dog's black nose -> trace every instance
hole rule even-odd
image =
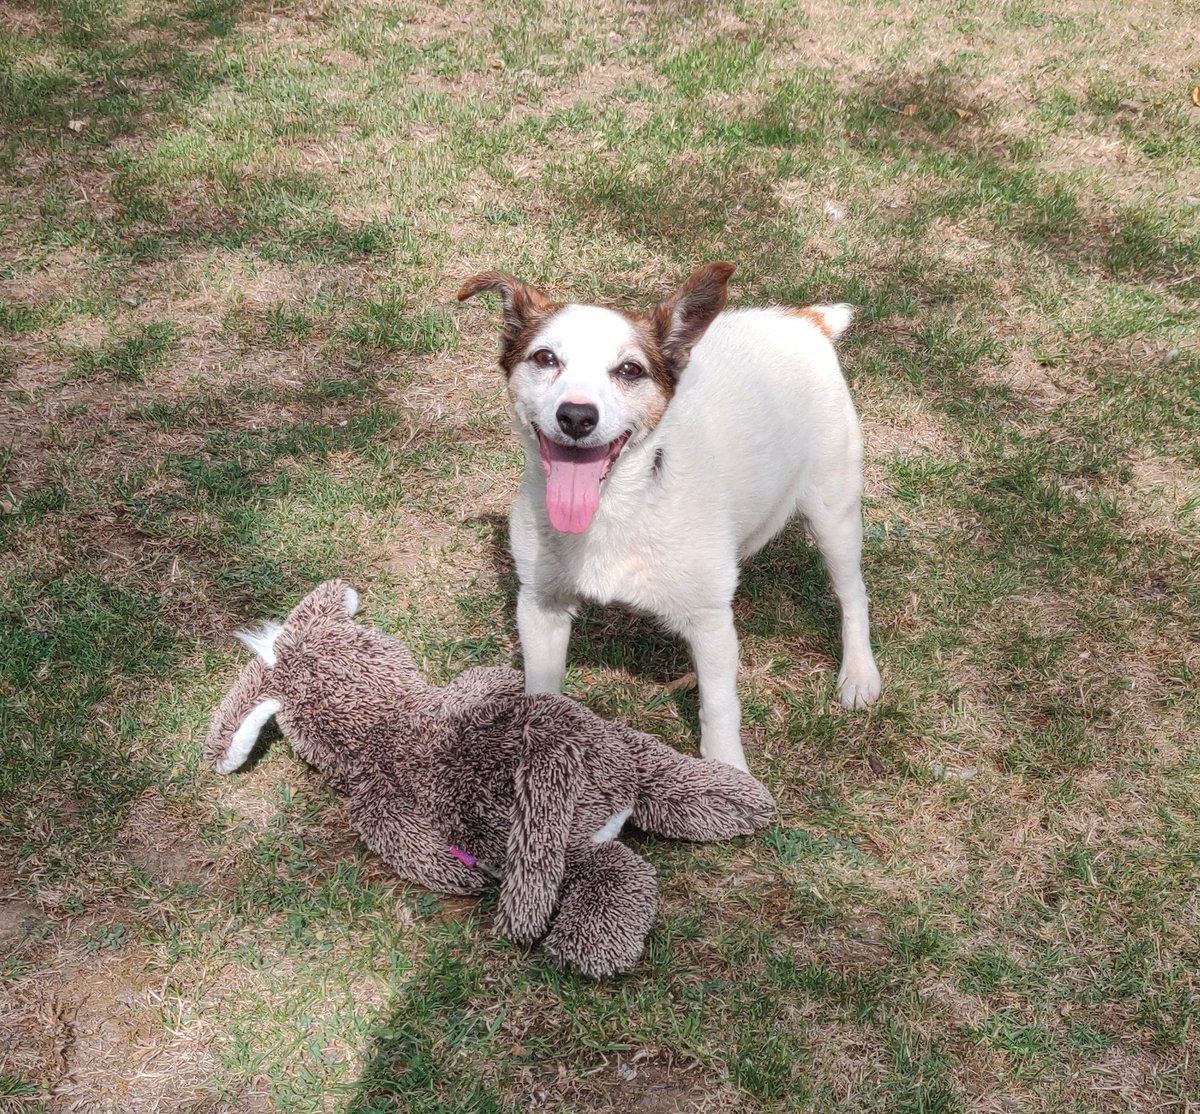
[[[556,411],[556,418],[560,427],[564,433],[576,440],[586,437],[595,429],[599,420],[598,408],[594,404],[585,403],[563,402]]]

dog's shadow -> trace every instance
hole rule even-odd
[[[828,655],[835,675],[841,613],[831,593],[820,555],[798,525],[792,525],[744,566],[735,600],[735,619],[741,636],[796,635],[817,653]],[[694,687],[674,684],[693,670],[688,649],[684,640],[658,627],[654,619],[622,608],[586,605],[573,624],[568,666],[621,673],[662,688],[664,695],[692,731],[699,734],[698,702]],[[519,584],[510,550],[508,518],[493,512],[469,519],[486,530],[489,557],[504,598],[504,619],[510,630],[516,630],[516,603]]]

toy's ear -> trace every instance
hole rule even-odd
[[[301,601],[292,612],[292,616],[298,619],[303,616],[310,617],[318,613],[333,618],[354,617],[359,607],[359,596],[356,590],[343,579],[331,579],[320,584]]]
[[[281,623],[267,622],[258,630],[245,629],[234,632],[234,636],[250,650],[268,667],[274,667],[277,663],[275,643],[283,629]]]
[[[206,760],[219,773],[228,774],[244,764],[258,740],[264,726],[283,707],[279,700],[268,696],[266,692],[267,668],[261,660],[254,660],[243,671],[214,714],[204,751]]]

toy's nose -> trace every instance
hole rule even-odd
[[[556,419],[563,432],[572,438],[577,440],[588,436],[597,426],[599,419],[598,408],[592,403],[562,402],[556,413]]]

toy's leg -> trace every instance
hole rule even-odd
[[[568,858],[566,878],[558,912],[542,946],[558,966],[570,965],[589,978],[607,977],[629,969],[640,959],[656,908],[656,884],[652,867],[622,843],[610,842],[573,849]]]
[[[770,823],[774,810],[774,801],[764,786],[744,770],[713,760],[696,759],[678,753],[655,739],[644,736],[637,750],[650,752],[645,759],[639,794],[631,818],[633,824],[644,831],[672,838],[695,840],[719,840],[750,833]]]

